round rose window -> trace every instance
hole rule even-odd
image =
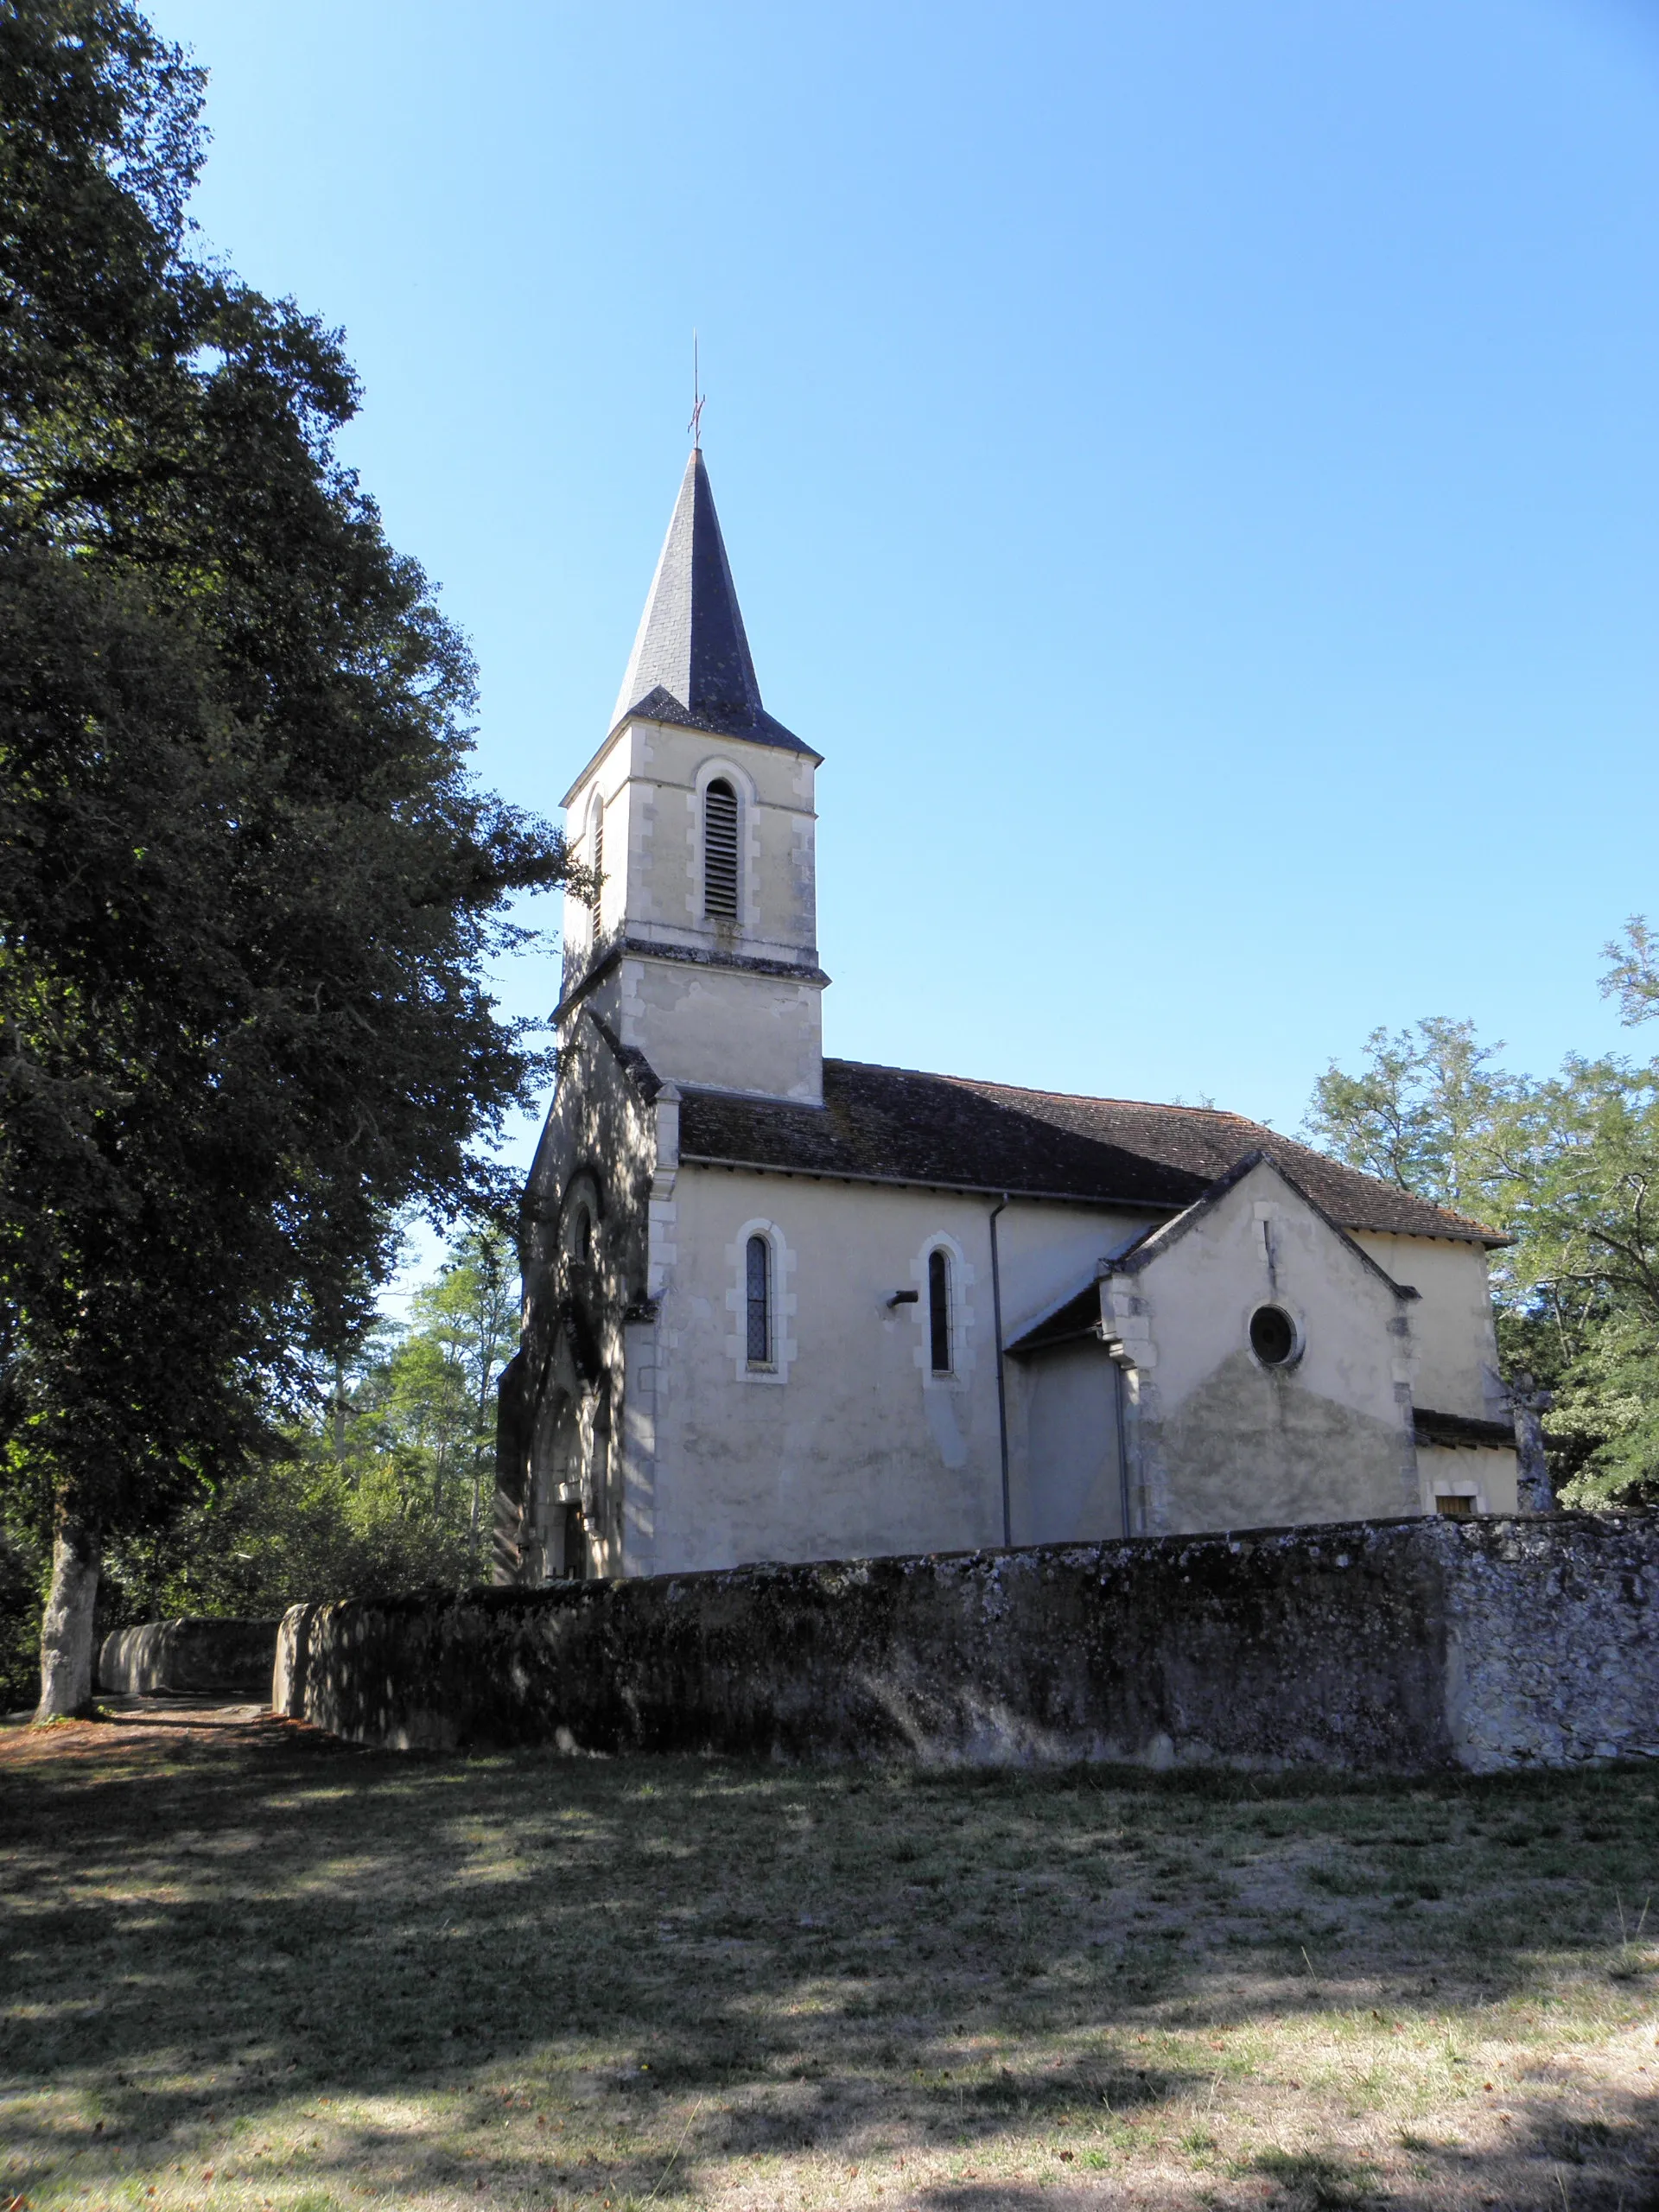
[[[1258,1307],[1250,1319],[1249,1335],[1252,1350],[1265,1366],[1281,1366],[1290,1361],[1297,1348],[1296,1329],[1291,1317],[1280,1306],[1268,1305]]]

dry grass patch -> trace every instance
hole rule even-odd
[[[5,1935],[0,2003],[0,2212],[353,2212],[362,2205],[882,2207],[1472,2205],[1614,2212],[1659,2207],[1659,1775],[1633,1770],[1392,1785],[1305,1777],[784,1769],[715,1761],[394,1757],[353,1751],[282,1723],[172,1705],[100,1726],[0,1732],[0,1845]]]

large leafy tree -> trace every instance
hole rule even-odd
[[[509,1241],[490,1229],[470,1230],[454,1243],[436,1275],[416,1290],[405,1325],[382,1318],[340,1363],[338,1373],[285,1427],[279,1449],[263,1453],[238,1479],[194,1497],[168,1525],[116,1535],[106,1550],[99,1614],[113,1626],[184,1612],[274,1618],[293,1602],[383,1594],[428,1585],[454,1589],[478,1578],[483,1532],[480,1507],[493,1490],[494,1382],[517,1345],[517,1263]],[[27,1667],[22,1624],[40,1618],[28,1586],[26,1546],[10,1546],[0,1528],[0,1709],[22,1688]]]
[[[486,957],[515,939],[505,902],[566,874],[560,837],[476,788],[467,773],[473,676],[467,652],[333,448],[357,395],[337,338],[287,302],[270,302],[196,252],[185,208],[202,153],[200,75],[124,0],[0,0],[0,1441],[7,1483],[51,1515],[54,1566],[42,1637],[42,1713],[73,1710],[89,1695],[92,1603],[104,1541],[165,1520],[257,1451],[268,1421],[362,1331],[404,1208],[448,1216],[497,1200],[487,1141],[540,1074],[523,1028],[500,1020],[482,978]]]
[[[1470,1023],[1440,1019],[1393,1035],[1374,1031],[1357,1072],[1331,1067],[1318,1084],[1303,1132],[1323,1148],[1429,1198],[1487,1219],[1515,1239],[1495,1268],[1500,1350],[1511,1373],[1527,1373],[1548,1385],[1555,1399],[1545,1425],[1553,1479],[1573,1503],[1636,1503],[1659,1499],[1659,1066],[1570,1055],[1558,1076],[1539,1082],[1503,1073]],[[1659,985],[1645,925],[1635,921],[1610,956],[1603,991],[1618,995],[1628,1023],[1659,1013]]]
[[[1482,1046],[1472,1022],[1430,1018],[1393,1035],[1381,1027],[1370,1033],[1362,1070],[1351,1075],[1332,1064],[1318,1081],[1303,1128],[1310,1141],[1351,1165],[1455,1211],[1474,1213],[1491,1200],[1493,1173],[1491,1136],[1496,1114],[1520,1089],[1495,1063],[1500,1046]]]
[[[483,1504],[493,1490],[496,1389],[503,1368],[518,1346],[518,1265],[512,1246],[499,1230],[486,1227],[472,1230],[457,1243],[435,1279],[422,1286],[412,1298],[409,1326],[385,1356],[361,1362],[346,1407],[347,1418],[336,1456],[345,1460],[348,1448],[392,1461],[402,1471],[404,1489],[440,1520],[448,1518],[464,1529],[469,1573],[479,1572]]]

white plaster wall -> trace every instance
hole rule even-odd
[[[1518,1511],[1518,1470],[1515,1453],[1500,1449],[1419,1446],[1418,1459],[1426,1511],[1436,1511],[1435,1499],[1441,1494],[1473,1494],[1477,1513],[1513,1514]]]
[[[1002,1278],[1004,1341],[1012,1342],[1045,1314],[1071,1296],[1096,1274],[1099,1263],[1139,1230],[1164,1217],[1160,1215],[1069,1205],[1055,1201],[1015,1200],[1000,1216],[998,1231]]]
[[[972,1547],[1001,1541],[1000,1470],[985,1206],[959,1198],[683,1166],[676,1189],[675,1266],[660,1308],[654,1551],[658,1572],[767,1559],[788,1560]],[[795,1262],[781,1287],[794,1305],[781,1319],[792,1344],[786,1381],[745,1377],[733,1355],[734,1244],[742,1226],[759,1218],[774,1224]],[[918,1363],[925,1345],[925,1300],[893,1309],[887,1302],[896,1289],[917,1287],[912,1268],[933,1235],[954,1238],[963,1255],[963,1343],[985,1351],[957,1377],[936,1384]]]
[[[625,924],[631,938],[813,965],[817,959],[814,765],[810,758],[775,747],[660,723],[631,721],[616,732],[566,795],[569,826],[581,860],[591,861],[587,840],[590,797],[598,789],[607,801],[605,833],[607,886],[601,911],[607,934]],[[742,912],[738,924],[704,918],[702,909],[702,790],[715,772],[725,773],[739,793]],[[565,942],[573,948],[590,943],[591,920],[582,902],[567,898],[564,913]]]
[[[1420,1295],[1411,1318],[1416,1363],[1413,1395],[1418,1406],[1473,1419],[1509,1419],[1509,1408],[1498,1386],[1498,1358],[1485,1249],[1478,1244],[1431,1238],[1359,1234],[1356,1239],[1397,1282],[1415,1287]]]
[[[1003,1541],[988,1198],[682,1166],[673,1195],[673,1266],[664,1273],[656,1369],[652,1555],[658,1573],[739,1562],[969,1548]],[[1127,1235],[1135,1217],[1082,1208],[1014,1202],[999,1221],[1005,1338],[1093,1272],[1096,1260]],[[736,1250],[746,1224],[769,1223],[788,1249],[787,1380],[745,1377],[736,1351]],[[956,1374],[937,1380],[929,1370],[925,1253],[936,1239],[950,1248],[957,1297]],[[1019,1484],[1027,1433],[1020,1406],[1010,1403],[1011,1474]],[[888,1306],[899,1289],[918,1292],[914,1304]],[[1010,1390],[1020,1389],[1017,1363],[1007,1363]]]
[[[639,843],[651,792],[631,779],[632,749],[622,732],[598,756],[567,798],[567,832],[575,857],[586,868],[593,867],[593,801],[596,793],[604,804],[604,882],[601,887],[598,934],[607,937],[622,925],[633,874],[630,848]],[[595,942],[594,916],[587,903],[567,893],[563,904],[562,933],[568,959],[585,954]]]
[[[571,896],[564,900],[565,988],[571,989],[597,944],[625,933],[631,944],[696,952],[705,963],[632,958],[595,988],[591,1001],[626,1043],[642,1051],[657,1073],[670,1080],[811,1103],[822,1103],[821,985],[728,963],[766,960],[816,971],[815,819],[811,759],[772,747],[652,722],[630,721],[615,733],[567,794],[569,830],[577,859],[593,866],[593,799],[605,799],[604,876],[597,931],[590,907]],[[702,915],[702,796],[715,774],[725,776],[739,794],[741,914],[736,922]]]
[[[821,1105],[823,1096],[820,987],[773,976],[627,956],[601,979],[583,1001],[613,1029],[622,1042],[643,1052],[654,1071],[665,1081]]]
[[[1087,1338],[1046,1352],[1027,1363],[1009,1362],[1009,1376],[1018,1374],[1026,1435],[1014,1497],[1013,1535],[1015,1544],[1105,1540],[1125,1535],[1116,1407],[1117,1370],[1102,1343]]]
[[[1163,1533],[1412,1513],[1421,1509],[1410,1421],[1411,1333],[1406,1307],[1372,1268],[1264,1162],[1137,1272],[1112,1279],[1108,1299],[1135,1366],[1133,1425],[1141,1533]],[[1302,1355],[1290,1366],[1265,1370],[1249,1347],[1249,1317],[1263,1302],[1282,1305],[1303,1331]]]
[[[622,1486],[620,1553],[616,1571],[625,1576],[650,1575],[657,1572],[656,1514],[657,1409],[658,1389],[658,1330],[649,1324],[626,1327],[624,1377],[620,1412]]]
[[[1115,1418],[1109,1374],[1091,1383],[1060,1371],[1052,1357],[1033,1363],[1006,1362],[1013,1539],[1016,1543],[1085,1539],[1113,1534],[1122,1516],[1102,1502],[1100,1469],[1109,1464],[1110,1497],[1116,1497],[1116,1430],[1103,1441],[1099,1423]],[[1014,1198],[999,1217],[998,1236],[1002,1281],[1003,1340],[1010,1343],[1094,1278],[1103,1258],[1160,1216]],[[1102,1367],[1110,1367],[1103,1350],[1091,1348]]]

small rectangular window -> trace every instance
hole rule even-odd
[[[1476,1510],[1476,1499],[1471,1495],[1441,1495],[1436,1498],[1436,1510],[1442,1516],[1462,1518],[1474,1517]]]

